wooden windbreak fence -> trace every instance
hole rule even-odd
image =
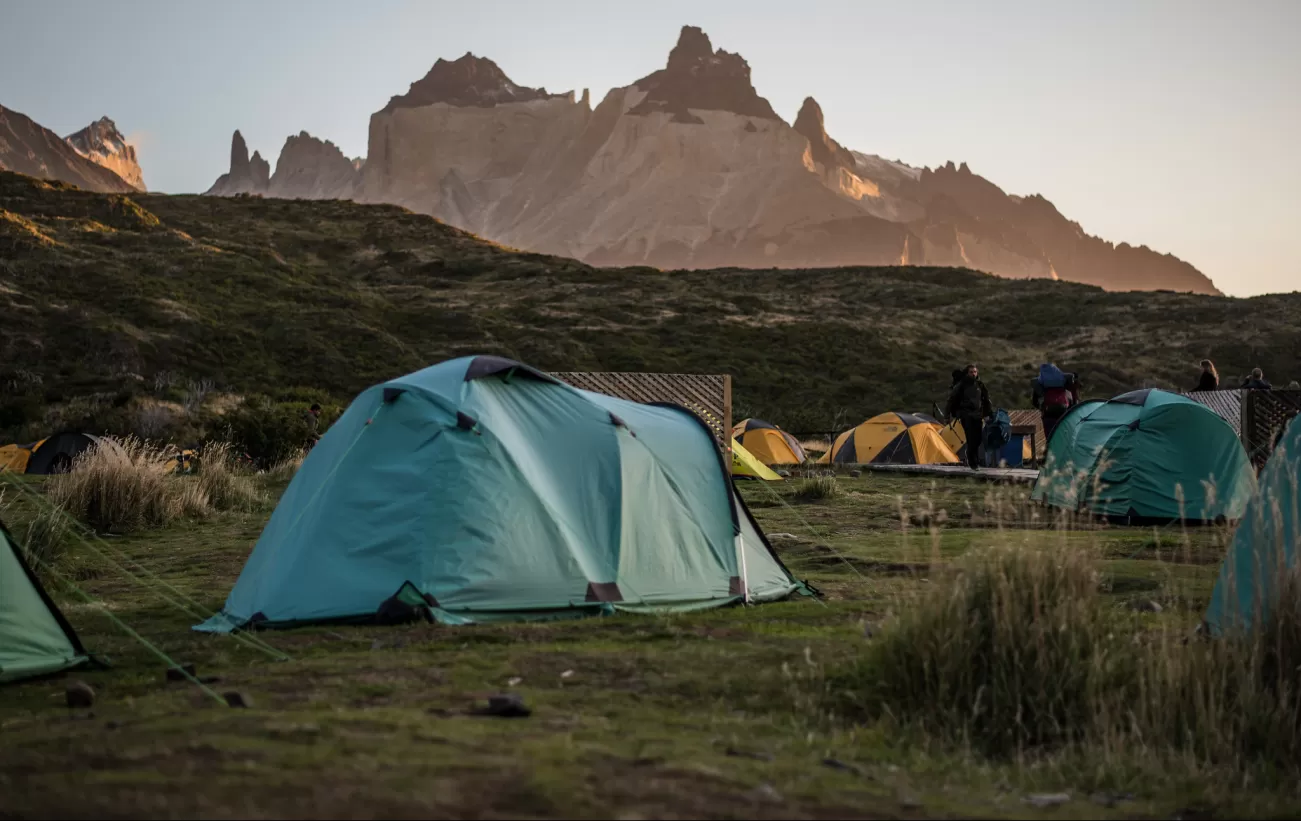
[[[1301,412],[1301,390],[1244,390],[1242,400],[1241,433],[1243,444],[1257,470],[1261,469],[1269,459],[1287,427]]]
[[[623,372],[562,372],[551,375],[577,388],[642,403],[671,403],[687,408],[700,418],[714,435],[718,445],[727,457],[726,464],[731,467],[730,453],[732,418],[731,376],[724,374],[674,374]]]

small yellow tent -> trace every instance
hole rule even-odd
[[[732,475],[748,477],[770,481],[780,481],[782,477],[777,474],[757,459],[734,438],[732,442]]]
[[[15,473],[25,473],[29,466],[29,462],[34,452],[45,443],[48,439],[42,439],[33,443],[25,444],[12,444],[0,446],[0,471]]]
[[[890,412],[879,415],[839,435],[828,452],[819,461],[824,463],[955,464],[960,460],[941,436],[941,427],[937,421],[927,415]]]
[[[32,448],[15,444],[0,446],[0,471],[20,474],[25,472],[32,453]]]
[[[807,460],[807,456],[799,441],[771,423],[759,419],[747,418],[733,427],[733,438],[738,441],[760,462],[767,465],[782,464],[799,464]]]

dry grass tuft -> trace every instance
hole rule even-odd
[[[210,444],[204,448],[198,476],[183,476],[175,474],[175,463],[165,448],[154,446],[132,437],[118,442],[103,443],[79,455],[69,473],[53,476],[47,484],[48,497],[55,505],[99,531],[126,532],[164,527],[180,518],[204,518],[217,511],[254,509],[263,500],[251,477],[236,468],[228,444]]]
[[[835,476],[815,476],[803,480],[793,493],[794,498],[803,501],[819,501],[837,498],[843,492]]]
[[[132,437],[118,442],[103,442],[79,455],[69,473],[52,476],[47,485],[48,496],[56,505],[97,530],[122,532],[163,527],[184,514],[197,512],[192,498],[183,499],[174,484],[172,464],[163,450]]]
[[[238,466],[230,444],[223,442],[207,443],[199,459],[198,492],[204,496],[207,504],[219,511],[237,510],[246,511],[259,507],[264,501],[250,474]]]
[[[306,455],[305,451],[299,449],[296,453],[272,465],[267,471],[267,477],[271,480],[277,482],[286,482],[292,479],[301,467]]]

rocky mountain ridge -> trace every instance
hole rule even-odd
[[[964,266],[1014,278],[1062,278],[1119,290],[1165,289],[1218,294],[1210,279],[1174,256],[1090,236],[1041,196],[1011,196],[964,164],[921,169],[845,148],[827,133],[821,108],[810,96],[789,125],[753,87],[749,64],[739,55],[715,48],[702,29],[685,26],[663,67],[628,86],[612,89],[594,109],[588,95],[558,94],[517,84],[489,59],[468,54],[454,61],[438,60],[428,74],[371,116],[366,162],[349,161],[335,146],[304,134],[288,139],[273,176],[260,171],[236,132],[230,169],[208,194],[258,193],[273,196],[398,204],[517,248],[569,256],[601,266],[649,265],[663,268],[752,267],[800,268],[891,264]]]
[[[20,112],[0,106],[0,170],[8,170],[43,179],[54,179],[73,184],[85,189],[105,193],[129,193],[144,189],[134,150],[125,144],[110,121],[106,118],[73,135],[84,148],[85,153],[69,139],[64,139]],[[100,159],[118,166],[123,172],[134,176],[139,187],[121,176],[112,167],[101,164]],[[108,141],[119,144],[126,150],[119,150]]]

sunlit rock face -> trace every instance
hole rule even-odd
[[[79,154],[95,163],[112,171],[136,190],[146,191],[142,170],[137,160],[135,147],[129,144],[111,119],[103,117],[65,139]]]

